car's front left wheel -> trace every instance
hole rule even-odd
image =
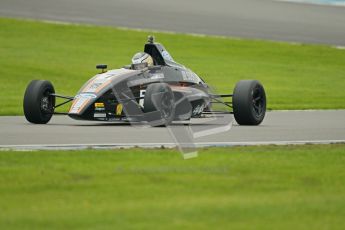
[[[43,80],[33,80],[27,87],[25,92],[23,104],[24,114],[27,120],[32,123],[37,124],[45,124],[49,122],[54,112],[55,104],[55,97],[51,95],[55,93],[54,87],[51,82]]]
[[[239,125],[259,125],[263,120],[265,116],[266,110],[266,96],[264,88],[260,82],[255,80],[242,80],[237,83],[234,90],[232,101],[233,107],[233,111],[235,119]]]

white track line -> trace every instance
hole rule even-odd
[[[23,151],[44,150],[74,150],[97,149],[125,149],[138,147],[143,148],[175,148],[177,144],[173,143],[137,143],[135,144],[131,143],[125,144],[121,143],[117,143],[111,144],[108,143],[104,144],[55,144],[33,145],[0,145],[0,150],[4,151],[17,150]],[[307,140],[303,141],[297,140],[299,141],[269,141],[247,142],[207,142],[195,143],[195,146],[199,148],[208,147],[220,147],[243,146],[252,146],[275,145],[293,145],[316,144],[334,144],[345,143],[345,140]]]

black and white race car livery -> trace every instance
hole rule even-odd
[[[212,93],[209,86],[195,72],[176,62],[165,48],[160,43],[155,43],[152,36],[144,47],[144,52],[152,57],[153,65],[139,69],[129,65],[119,69],[107,70],[107,65],[96,65],[102,71],[87,81],[75,96],[64,96],[56,93],[51,82],[44,80],[32,80],[25,91],[23,107],[26,119],[30,122],[36,124],[44,124],[49,122],[53,114],[62,114],[55,112],[55,108],[71,102],[70,110],[64,114],[74,119],[83,120],[137,122],[147,123],[153,126],[165,126],[170,124],[174,121],[188,120],[216,113],[233,113],[238,125],[258,125],[263,121],[266,110],[266,98],[264,89],[260,82],[253,80],[242,80],[237,83],[232,94],[216,94]],[[229,109],[222,111],[213,111],[212,106],[216,102],[224,105]],[[63,103],[56,104],[56,98],[66,99]],[[224,102],[222,98],[231,98],[232,101]]]

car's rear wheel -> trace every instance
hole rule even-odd
[[[255,80],[242,80],[237,83],[234,90],[232,102],[233,106],[233,111],[236,122],[240,125],[259,125],[263,120],[265,116],[266,110],[266,96],[265,91],[262,85],[259,81]]]
[[[24,114],[27,120],[32,123],[37,124],[45,124],[49,122],[54,112],[55,102],[55,97],[50,95],[56,92],[55,91],[53,86],[51,82],[42,80],[33,80],[27,87],[25,92],[23,104]]]
[[[165,83],[153,83],[148,86],[145,93],[144,100],[144,112],[146,113],[150,112],[159,111],[160,113],[160,119],[150,122],[154,126],[165,126],[169,125],[173,121],[175,113],[175,106],[174,95],[169,85]]]

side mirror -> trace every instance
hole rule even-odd
[[[105,71],[106,73],[107,65],[108,64],[98,64],[97,66],[96,64],[96,69],[101,69],[103,74]]]

